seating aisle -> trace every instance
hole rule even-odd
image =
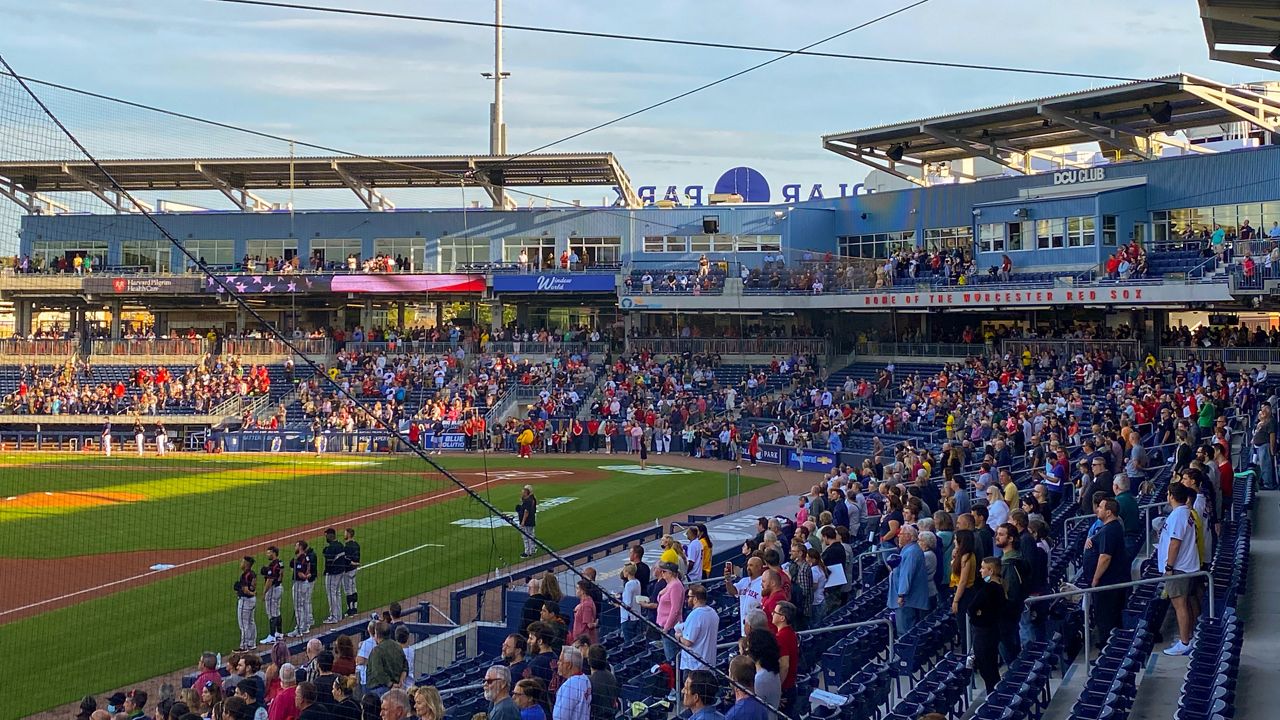
[[[1259,492],[1255,505],[1249,582],[1241,604],[1241,615],[1247,627],[1241,656],[1236,718],[1256,718],[1273,717],[1280,706],[1280,683],[1276,682],[1276,648],[1280,643],[1280,607],[1275,600],[1280,594],[1280,502],[1280,492]]]

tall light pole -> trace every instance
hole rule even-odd
[[[494,98],[490,110],[490,145],[489,154],[494,156],[507,155],[507,150],[505,124],[503,120],[503,94],[502,89],[503,81],[511,75],[503,70],[502,31],[502,0],[495,0],[494,68],[492,72],[482,73],[482,76],[494,82]],[[505,190],[499,185],[494,185],[494,207],[502,208],[505,201]]]

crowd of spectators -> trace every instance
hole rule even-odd
[[[95,380],[95,375],[101,372],[90,361],[74,360],[48,367],[24,364],[17,369],[17,387],[4,398],[3,406],[9,413],[39,415],[114,415],[123,414],[148,415],[165,414],[180,409],[200,414],[209,412],[227,399],[269,395],[272,382],[266,365],[245,363],[236,355],[206,355],[193,366],[175,369],[164,366],[135,366],[130,377],[118,376],[108,381]]]

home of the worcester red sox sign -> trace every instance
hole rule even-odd
[[[1152,297],[1152,291],[1168,290],[1161,287],[1113,287],[1107,288],[1066,289],[1058,288],[988,291],[968,290],[904,293],[879,293],[862,296],[862,305],[866,307],[937,307],[1065,305],[1137,303],[1160,301]]]

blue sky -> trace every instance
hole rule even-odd
[[[0,50],[19,73],[366,154],[486,153],[491,85],[479,76],[493,63],[491,30],[247,7],[196,0],[46,0],[0,0]],[[759,168],[775,187],[785,182],[856,183],[867,169],[820,149],[821,134],[1081,89],[1110,82],[794,57],[702,93],[560,146],[563,151],[613,151],[637,185],[713,184],[722,172],[738,164]],[[1208,61],[1196,4],[1190,0],[1081,0],[1054,4],[1021,0],[932,0],[925,5],[821,46],[826,51],[1024,66],[1140,77],[1187,71],[1230,82],[1259,79],[1260,72]],[[760,54],[548,36],[506,32],[508,149],[523,151],[762,61]],[[602,3],[579,0],[505,0],[505,20],[512,23],[796,48],[901,6],[902,0],[778,2],[774,1]],[[96,154],[106,155],[287,155],[287,146],[55,94],[51,102]],[[492,3],[386,0],[347,0],[345,6],[481,20],[492,19]],[[557,190],[555,196],[599,203],[600,191]],[[298,206],[352,204],[349,197],[299,200]]]

